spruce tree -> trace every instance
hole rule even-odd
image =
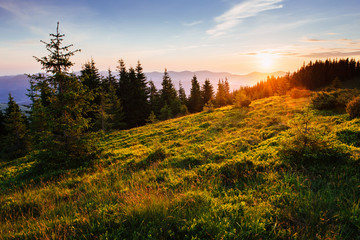
[[[104,96],[99,95],[104,91],[101,88],[101,77],[98,69],[95,65],[94,59],[92,59],[85,63],[82,68],[80,77],[83,85],[85,86],[89,94],[93,96],[93,99],[89,102],[91,109],[86,116],[90,121],[91,130],[96,131],[102,128],[100,123],[102,119],[99,119],[101,115],[98,114],[100,110],[103,106],[101,106]]]
[[[203,85],[202,84],[201,92],[202,106],[206,106],[204,105],[210,102],[213,98],[214,92],[213,87],[209,79],[206,79]]]
[[[51,38],[49,43],[42,41],[45,45],[49,55],[41,58],[34,57],[42,66],[42,68],[48,73],[40,78],[37,76],[31,76],[35,89],[41,91],[45,89],[46,93],[41,101],[41,108],[38,108],[44,116],[46,123],[46,128],[42,132],[41,141],[35,145],[40,149],[38,158],[45,163],[54,166],[65,166],[77,164],[84,159],[89,159],[94,152],[91,144],[86,139],[85,133],[89,126],[89,119],[85,117],[88,111],[89,105],[89,101],[92,100],[92,96],[87,89],[75,75],[68,72],[69,68],[74,64],[70,61],[70,57],[80,50],[70,51],[71,45],[63,46],[62,43],[65,35],[59,32],[59,22],[55,34],[50,34]]]
[[[115,78],[112,74],[111,70],[109,68],[108,73],[108,77],[103,79],[102,84],[101,90],[102,96],[103,94],[101,103],[106,105],[103,105],[103,107],[106,107],[106,114],[107,118],[104,124],[102,129],[105,131],[112,129],[123,129],[126,125],[124,121],[124,114],[122,105],[120,100],[117,94],[117,83]]]
[[[185,91],[182,85],[181,80],[179,83],[179,92],[178,90],[179,95],[179,99],[182,105],[186,105],[187,103],[187,99]]]
[[[200,112],[202,109],[202,104],[200,90],[200,86],[196,76],[194,75],[191,81],[192,85],[190,91],[190,95],[188,101],[188,109],[191,113]]]
[[[160,112],[160,96],[158,91],[156,87],[153,82],[153,81],[150,80],[149,83],[149,103],[151,112],[153,112],[155,116],[159,116]]]
[[[19,105],[15,102],[11,94],[9,94],[9,99],[7,107],[5,110],[5,114],[3,117],[3,121],[4,133],[1,140],[3,144],[2,149],[2,157],[9,159],[13,159],[25,155],[29,149],[29,143],[27,137],[28,130],[26,124],[26,120],[25,116],[21,113]]]
[[[219,79],[218,86],[216,96],[216,103],[217,107],[221,107],[226,105],[226,95],[224,81],[222,80],[220,81]]]
[[[187,106],[187,99],[185,91],[180,81],[179,84],[179,91],[178,89],[180,104],[181,102],[180,115],[185,115],[189,113]]]
[[[181,104],[179,98],[178,98],[176,89],[175,89],[171,79],[166,69],[165,68],[162,84],[162,88],[160,91],[160,101],[161,109],[165,109],[161,112],[170,112],[170,114],[161,114],[164,116],[169,116],[173,117],[177,116],[180,112],[181,108]],[[169,109],[170,111],[166,110]]]

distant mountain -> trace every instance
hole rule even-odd
[[[10,92],[14,98],[15,101],[19,104],[25,104],[29,103],[29,98],[25,95],[27,94],[27,90],[30,86],[28,77],[26,75],[22,74],[23,75],[2,76],[0,76],[0,103],[7,103],[8,101],[8,96]]]
[[[256,72],[245,75],[238,75],[225,72],[195,71],[197,72],[186,71],[178,72],[170,71],[168,72],[176,88],[178,88],[180,80],[187,94],[190,92],[191,84],[191,80],[194,75],[196,75],[198,80],[202,86],[203,82],[204,84],[205,79],[209,79],[213,86],[216,91],[217,87],[218,80],[223,80],[228,79],[231,90],[237,89],[241,86],[249,86],[253,85],[262,80],[265,80],[267,76],[283,76],[287,73],[280,71],[272,73],[260,73]],[[162,72],[150,72],[146,74],[148,80],[152,80],[157,88],[160,89],[162,80],[163,74]]]
[[[221,79],[228,79],[231,90],[237,89],[241,86],[251,86],[262,80],[265,80],[267,76],[272,75],[276,77],[285,75],[285,72],[280,71],[271,73],[263,73],[255,72],[245,75],[238,75],[225,72],[197,71],[194,72],[190,71],[180,71],[182,72],[168,71],[169,74],[176,88],[178,89],[180,80],[187,94],[190,92],[191,84],[191,80],[194,75],[196,75],[201,86],[207,78],[210,80],[216,92],[218,80]],[[28,77],[25,75],[15,75],[11,76],[0,76],[0,103],[8,103],[8,94],[11,93],[18,104],[28,104],[30,99],[26,96],[27,90],[30,86]],[[163,74],[163,72],[149,72],[145,73],[148,81],[152,80],[157,88],[161,90],[161,85]],[[99,72],[106,77],[107,72]]]

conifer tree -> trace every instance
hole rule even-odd
[[[220,81],[219,79],[218,86],[216,96],[216,105],[219,107],[225,106],[226,104],[226,94],[225,90],[224,81],[222,80]]]
[[[178,90],[179,95],[179,99],[182,105],[186,105],[187,103],[187,99],[185,91],[182,85],[181,80],[179,83],[179,92]]]
[[[109,68],[108,73],[108,77],[103,79],[102,84],[102,99],[101,103],[104,104],[102,108],[106,107],[106,111],[107,121],[105,121],[102,128],[104,132],[110,129],[121,129],[125,128],[126,124],[124,121],[124,114],[122,105],[120,100],[117,94],[117,85],[115,77],[112,74],[111,70]]]
[[[15,102],[11,94],[9,94],[9,99],[7,107],[5,110],[5,115],[3,116],[4,132],[1,141],[4,144],[2,148],[2,154],[5,158],[12,159],[25,155],[29,149],[29,143],[27,138],[27,134],[28,130],[26,124],[26,117],[21,113],[19,105]]]
[[[213,87],[209,79],[206,79],[203,85],[202,84],[201,92],[202,106],[203,106],[213,99],[214,92]]]
[[[191,87],[190,94],[188,101],[188,110],[192,113],[198,112],[202,110],[202,103],[201,99],[200,86],[196,76],[194,75],[191,81],[192,85]]]
[[[189,113],[187,106],[187,99],[185,91],[180,81],[179,83],[179,91],[178,89],[180,103],[181,103],[180,111],[180,115],[185,115]]]
[[[165,110],[161,112],[169,112],[167,109],[171,109],[170,110],[170,114],[166,115],[167,114],[161,114],[164,116],[169,116],[173,117],[177,116],[180,112],[181,104],[179,99],[178,98],[176,89],[175,89],[171,79],[166,69],[165,70],[162,83],[162,88],[160,91],[160,101],[161,109],[165,107]]]
[[[153,81],[150,80],[149,83],[149,101],[151,112],[152,112],[156,115],[159,115],[160,113],[160,96],[158,91],[156,87],[153,82]]]
[[[40,98],[42,107],[40,108],[47,124],[46,129],[42,132],[41,141],[36,145],[40,150],[38,158],[45,163],[56,166],[64,166],[70,164],[78,164],[80,160],[89,158],[95,152],[89,149],[93,147],[89,141],[85,141],[86,137],[85,133],[89,126],[89,120],[85,117],[88,111],[89,105],[89,100],[92,100],[92,96],[87,89],[75,75],[68,72],[69,68],[74,64],[70,61],[70,57],[80,50],[70,51],[71,45],[63,46],[62,43],[65,35],[59,32],[59,22],[55,33],[49,35],[52,37],[49,43],[42,41],[45,45],[49,55],[41,58],[34,57],[42,66],[42,68],[48,73],[40,78],[37,76],[30,76],[34,84],[34,89],[41,91],[46,88],[46,92],[44,99]]]
[[[96,131],[102,128],[100,123],[102,119],[99,119],[101,115],[98,114],[100,110],[103,106],[101,106],[104,96],[100,96],[101,93],[104,93],[101,87],[101,77],[98,69],[95,65],[93,58],[91,60],[85,63],[82,68],[81,73],[81,79],[82,83],[86,88],[89,94],[93,96],[93,99],[89,103],[92,109],[87,113],[86,117],[90,119],[90,124],[92,131]]]

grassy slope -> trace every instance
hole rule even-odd
[[[244,238],[267,239],[304,239],[308,238],[333,239],[337,238],[354,239],[360,236],[360,184],[359,180],[360,130],[360,120],[348,120],[348,115],[304,110],[309,104],[309,98],[293,99],[287,97],[273,97],[252,102],[249,109],[238,109],[231,107],[217,109],[213,112],[205,112],[107,135],[102,143],[105,150],[104,156],[92,167],[64,172],[61,177],[45,182],[29,181],[34,163],[22,159],[0,165],[0,238],[55,238],[146,239],[240,239]],[[301,126],[301,120],[295,120],[305,112],[312,112],[310,126],[316,136],[332,146],[344,149],[346,158],[333,162],[325,161],[308,165],[295,164],[280,155],[278,151],[294,145],[291,140]]]

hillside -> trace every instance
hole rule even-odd
[[[28,157],[9,162],[0,162],[0,239],[31,239],[35,238],[80,239],[357,239],[360,235],[360,164],[360,119],[350,120],[347,114],[312,110],[309,106],[309,98],[293,99],[287,96],[277,96],[251,102],[250,108],[235,108],[231,106],[191,115],[124,131],[114,132],[104,136],[100,144],[104,150],[102,157],[92,165],[87,164],[77,169],[51,171],[40,168]]]

